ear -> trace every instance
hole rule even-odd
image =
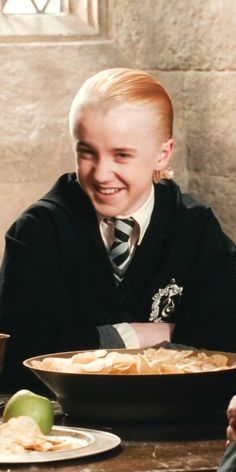
[[[160,151],[157,156],[155,167],[155,171],[160,171],[165,169],[168,165],[172,156],[173,148],[174,144],[173,139],[170,138],[162,143]]]

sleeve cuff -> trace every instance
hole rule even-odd
[[[125,322],[121,323],[113,325],[113,326],[118,332],[124,343],[126,348],[140,348],[140,342],[137,334],[134,328],[129,324]]]
[[[125,348],[125,345],[123,340],[116,329],[113,325],[103,325],[99,327],[97,327],[99,333],[100,345],[100,349],[106,349],[121,348]]]

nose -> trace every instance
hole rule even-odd
[[[111,179],[113,172],[113,164],[111,160],[108,156],[103,156],[105,157],[101,157],[95,162],[93,170],[93,176],[96,181],[100,183],[109,181]]]

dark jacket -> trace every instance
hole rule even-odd
[[[179,304],[175,306],[174,319],[176,325],[173,342],[218,350],[235,351],[236,313],[236,287],[235,246],[223,232],[211,210],[197,203],[187,195],[183,195],[173,181],[161,181],[155,188],[155,204],[150,223],[142,242],[137,248],[122,283],[116,287],[109,258],[100,234],[96,214],[90,201],[75,179],[75,174],[67,174],[62,176],[48,194],[24,212],[8,231],[6,237],[6,249],[1,271],[0,294],[0,331],[11,334],[6,353],[4,374],[2,380],[4,390],[32,386],[33,376],[22,364],[22,360],[39,354],[100,347],[97,326],[131,321],[148,322],[151,310],[152,298],[158,290],[168,285],[173,277],[183,291]]]

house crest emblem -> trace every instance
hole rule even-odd
[[[179,302],[183,291],[183,287],[178,286],[174,278],[173,278],[168,285],[164,288],[160,288],[156,294],[152,298],[153,302],[151,308],[151,313],[149,319],[150,322],[156,322],[165,321],[167,322],[169,317],[174,313],[176,306]]]

